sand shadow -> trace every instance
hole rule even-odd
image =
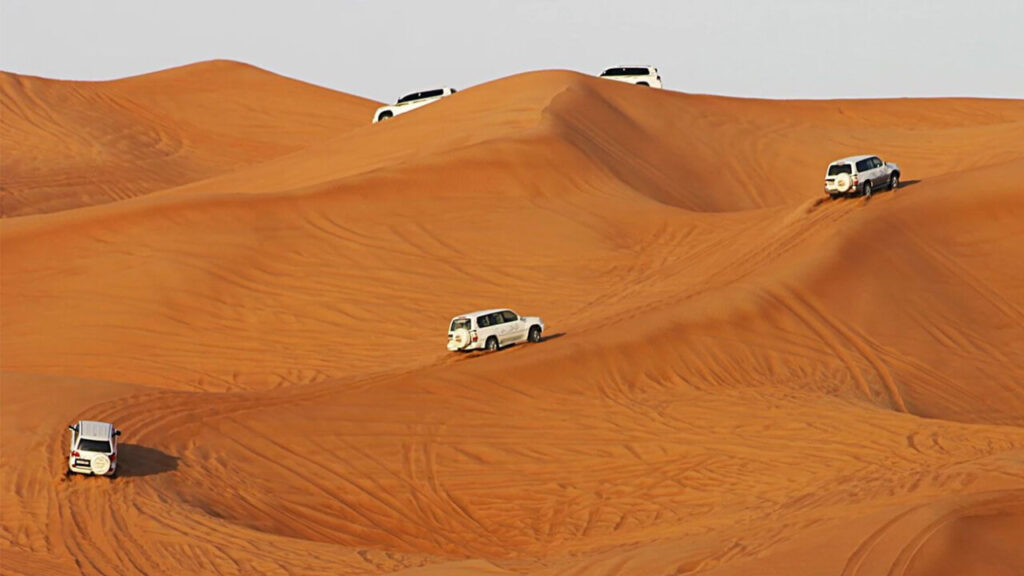
[[[134,444],[118,444],[118,476],[125,477],[141,477],[150,476],[177,470],[179,458],[167,454],[159,450],[145,446]]]
[[[463,358],[457,358],[455,361],[467,360],[492,354],[493,353],[486,350],[472,350],[470,351],[459,351]],[[563,337],[566,333],[564,332],[560,332],[549,335],[543,335],[538,344]],[[509,344],[499,349],[496,353],[511,349],[515,349],[523,345],[529,345],[529,342],[520,342],[513,344]]]
[[[911,180],[901,181],[898,189],[902,189],[911,186],[915,185],[921,182],[921,180],[919,179],[913,179],[915,180]]]

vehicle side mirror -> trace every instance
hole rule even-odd
[[[77,430],[75,426],[71,425],[69,425],[68,428],[69,431],[76,432]]]
[[[116,436],[121,436],[122,431],[120,430],[116,430],[114,434]]]

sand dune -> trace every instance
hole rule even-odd
[[[96,124],[96,130],[161,128],[199,140],[195,118],[223,117],[189,153],[159,158],[152,142],[123,144],[128,161],[93,156],[85,129],[62,135],[4,112],[2,133],[23,143],[4,159],[4,194],[19,207],[0,223],[3,428],[2,559],[4,572],[531,574],[1013,574],[1024,565],[1015,543],[1024,537],[1024,289],[1021,181],[1024,171],[1024,102],[964,99],[792,102],[745,100],[648,90],[559,71],[531,73],[491,82],[379,125],[368,125],[372,103],[285,80],[241,65],[217,62],[91,86],[107,95],[148,94],[161,122],[129,115]],[[447,320],[458,313],[496,304],[545,317],[549,340],[489,354],[448,355],[443,348]],[[64,425],[80,417],[108,419],[124,429],[123,478],[63,480]],[[824,199],[819,183],[827,161],[866,150],[901,163],[908,187],[866,199]],[[85,202],[68,200],[96,170],[119,182],[150,182],[121,197],[98,185]],[[29,79],[4,77],[4,104],[14,109],[53,110],[15,89]],[[52,174],[38,167],[63,146],[94,165],[66,163]],[[53,82],[53,93],[85,90]]]
[[[213,61],[111,82],[82,82],[60,81],[0,72],[0,96],[4,118],[0,124],[0,171],[3,175],[0,202],[0,216],[16,216],[59,211],[120,200],[203,179],[293,152],[325,137],[363,125],[377,104],[371,101],[331,91],[234,62]]]

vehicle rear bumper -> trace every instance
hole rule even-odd
[[[98,474],[94,473],[90,467],[77,466],[70,462],[69,461],[68,470],[74,473],[93,476]],[[112,476],[115,472],[117,468],[116,463],[112,463],[110,468],[106,474],[103,474],[103,476]]]

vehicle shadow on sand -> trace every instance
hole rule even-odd
[[[177,470],[179,458],[172,456],[153,448],[136,444],[119,444],[118,449],[118,457],[119,467],[117,472],[119,477],[141,477],[150,476]]]
[[[865,197],[859,192],[843,194],[837,194],[835,199],[844,198],[864,198],[866,201],[877,195],[897,192],[906,188],[917,184],[922,181],[918,179],[916,180],[901,181],[898,188],[896,190],[882,189],[874,191],[871,196]]]
[[[464,352],[460,353],[461,357],[454,360],[455,361],[461,361],[494,354],[485,350],[474,350],[472,351]],[[544,335],[537,344],[539,344],[565,336],[566,332],[560,332],[549,335]],[[516,349],[522,346],[525,343],[520,343],[508,345],[494,353],[500,353],[507,350]]]

